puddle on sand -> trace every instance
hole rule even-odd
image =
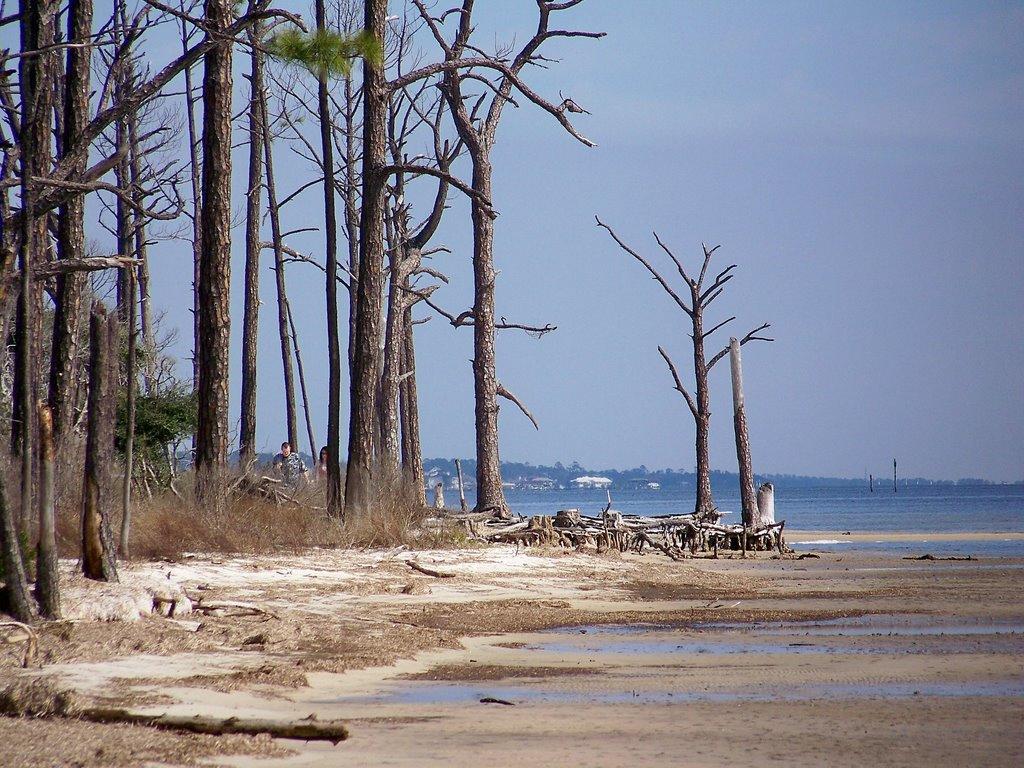
[[[904,636],[969,636],[1024,635],[1024,624],[1008,623],[971,624],[936,621],[934,617],[911,614],[878,614],[847,618],[800,622],[766,622],[749,624],[735,623],[705,623],[693,627],[700,630],[744,630],[757,635],[829,637]]]
[[[564,691],[535,686],[481,686],[477,684],[410,682],[397,685],[376,695],[338,699],[330,703],[363,704],[472,704],[486,697],[497,698],[519,704],[535,703],[610,704],[661,704],[707,702],[759,702],[821,700],[908,698],[916,696],[955,697],[1019,697],[1024,695],[1024,682],[997,681],[948,683],[926,682],[887,682],[872,684],[814,684],[759,688],[755,690],[647,691]]]

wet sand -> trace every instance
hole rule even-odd
[[[273,717],[343,718],[350,723],[351,739],[336,746],[277,741],[289,755],[212,757],[217,764],[256,766],[686,765],[743,767],[770,762],[788,765],[1018,765],[1024,758],[1024,605],[1018,596],[1021,561],[913,562],[874,553],[824,554],[812,560],[748,558],[670,562],[659,556],[602,556],[505,549],[416,553],[417,560],[456,576],[437,580],[410,571],[399,554],[323,552],[297,557],[192,561],[138,567],[139,574],[167,574],[191,590],[201,585],[220,598],[250,601],[273,610],[277,618],[200,618],[197,632],[164,619],[77,628],[68,641],[41,640],[52,661],[40,672],[87,695],[133,703],[142,711]],[[9,740],[4,765],[30,764]],[[102,765],[69,743],[67,753],[85,765]],[[61,721],[46,721],[52,742],[64,739]],[[142,749],[123,765],[144,764],[149,755]],[[112,727],[75,724],[96,734]],[[2,733],[18,720],[0,719]]]

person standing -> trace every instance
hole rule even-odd
[[[292,451],[290,443],[286,441],[281,444],[281,451],[273,458],[273,466],[281,476],[285,484],[289,486],[294,486],[305,476],[307,469],[300,456]]]

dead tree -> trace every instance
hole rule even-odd
[[[545,61],[538,52],[544,41],[561,37],[601,38],[605,34],[550,28],[551,14],[579,5],[580,0],[565,2],[538,1],[538,22],[535,34],[513,55],[508,51],[487,55],[471,42],[473,0],[465,0],[454,18],[455,29],[450,43],[445,35],[445,20],[449,14],[433,18],[421,0],[413,1],[444,55],[444,62],[434,66],[442,75],[441,89],[451,111],[459,138],[464,142],[472,165],[472,196],[474,297],[473,308],[462,324],[472,324],[474,332],[473,374],[474,378],[477,473],[477,511],[491,510],[501,516],[508,512],[502,488],[498,440],[498,396],[503,396],[522,407],[521,403],[498,382],[494,333],[498,327],[495,307],[494,226],[491,154],[503,108],[520,95],[556,118],[567,132],[586,146],[594,145],[571,124],[568,115],[586,112],[571,99],[565,97],[559,105],[547,101],[519,77],[524,67]],[[483,93],[474,95],[467,90],[483,85]],[[398,84],[411,78],[412,74],[398,80]]]
[[[55,459],[53,425],[51,411],[44,401],[39,401],[38,410],[40,460],[39,527],[37,549],[37,573],[35,589],[41,616],[50,619],[60,618],[60,605],[58,561],[55,532]]]
[[[73,424],[75,405],[78,399],[79,337],[81,329],[85,276],[77,272],[57,276],[49,384],[49,400],[53,416],[54,437],[58,448]],[[89,118],[89,98],[93,5],[92,0],[69,0],[67,40],[73,44],[67,51],[64,91],[63,133],[61,143],[62,153],[76,145]],[[84,193],[75,193],[58,209],[57,256],[62,260],[78,260],[85,257]],[[75,161],[76,176],[85,171],[85,157]]]
[[[8,506],[4,473],[0,472],[0,563],[3,567],[4,580],[0,593],[0,609],[8,613],[21,622],[28,623],[33,619],[32,610],[17,526],[11,508]]]
[[[696,488],[695,515],[700,519],[717,520],[718,515],[711,489],[708,441],[710,417],[710,394],[708,384],[708,372],[730,352],[728,345],[708,360],[705,353],[705,341],[715,332],[736,318],[730,317],[705,330],[704,311],[721,294],[737,266],[733,264],[720,271],[709,284],[705,283],[712,256],[718,248],[703,247],[703,262],[696,278],[690,276],[681,262],[654,232],[655,240],[672,261],[686,286],[689,296],[680,295],[646,258],[625,244],[611,228],[595,216],[598,226],[606,230],[619,247],[639,262],[645,268],[690,320],[696,397],[684,386],[677,368],[664,348],[659,346],[658,351],[666,363],[672,376],[674,387],[684,398],[695,421],[696,429],[695,449],[696,455]],[[773,341],[759,334],[771,326],[765,323],[751,331],[739,340],[740,345],[753,341]]]
[[[82,567],[85,577],[105,581],[118,581],[115,553],[109,516],[114,499],[110,469],[110,458],[114,451],[114,432],[117,374],[117,355],[118,325],[116,315],[108,315],[100,303],[93,306],[90,323],[89,394],[86,451],[82,495]]]
[[[250,94],[248,110],[248,183],[246,194],[246,210],[244,294],[241,373],[241,413],[239,437],[240,466],[247,471],[255,459],[256,441],[256,408],[259,298],[259,278],[261,199],[263,176],[263,119],[260,112],[263,96],[262,59],[260,25],[256,25],[247,32],[250,45]]]

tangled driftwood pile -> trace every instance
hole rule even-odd
[[[486,513],[465,513],[452,510],[437,510],[427,525],[461,524],[474,539],[494,543],[513,543],[525,546],[553,545],[576,549],[593,547],[600,551],[611,549],[641,553],[647,548],[657,550],[676,560],[702,553],[765,551],[778,550],[780,554],[788,552],[783,535],[785,521],[756,527],[723,524],[699,519],[692,514],[646,516],[628,515],[606,508],[599,517],[585,517],[576,509],[560,510],[555,516],[536,516],[512,521],[493,517]]]

